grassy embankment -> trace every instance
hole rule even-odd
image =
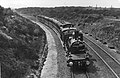
[[[0,6],[0,62],[2,66],[2,78],[25,78],[26,75],[31,73],[33,71],[31,70],[37,69],[39,68],[38,63],[39,62],[35,62],[42,57],[44,47],[46,43],[46,36],[44,31],[37,25],[33,23],[27,19],[24,18],[13,12],[10,8],[6,9]],[[40,65],[42,66],[42,64],[39,64]],[[42,69],[42,67],[40,68]]]

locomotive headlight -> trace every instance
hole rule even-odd
[[[69,66],[73,66],[73,62],[69,62]]]
[[[78,62],[79,67],[81,64],[81,62]]]
[[[90,61],[86,61],[86,65],[90,65]]]

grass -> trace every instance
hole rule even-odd
[[[25,76],[31,72],[31,68],[36,65],[36,61],[40,58],[41,58],[40,54],[43,54],[43,49],[46,43],[46,36],[44,31],[37,25],[33,23],[27,19],[24,18],[15,13],[9,8],[10,9],[5,9],[2,7],[0,7],[1,8],[0,11],[1,11],[0,18],[3,18],[0,21],[0,54],[0,62],[2,66],[2,78],[25,78]]]

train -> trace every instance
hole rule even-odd
[[[58,32],[59,33],[59,37],[60,37],[63,43],[63,48],[65,49],[66,53],[67,62],[67,66],[71,68],[72,69],[81,69],[85,71],[87,71],[87,69],[90,65],[91,63],[89,55],[89,54],[88,50],[89,51],[85,45],[85,43],[83,39],[83,34],[82,32],[77,30],[74,26],[73,24],[69,23],[63,24],[58,21],[54,20],[56,19],[49,18],[45,16],[40,15],[38,19],[45,24],[49,26],[50,25],[52,29],[54,27]]]
[[[83,35],[81,31],[79,31],[71,24],[66,24],[62,26],[61,25],[63,36],[62,40],[63,42],[64,48],[66,52],[67,62],[67,66],[73,69],[81,69],[87,71],[87,69],[89,66],[91,62],[90,61],[89,55],[88,51],[89,51],[85,45],[85,43],[83,39]]]

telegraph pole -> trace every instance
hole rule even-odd
[[[97,8],[97,3],[96,5],[96,10]]]
[[[113,8],[111,4],[111,10]]]

